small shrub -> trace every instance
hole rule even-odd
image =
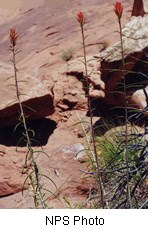
[[[73,54],[74,52],[72,48],[70,48],[64,51],[63,52],[61,55],[62,60],[66,62],[73,58]]]
[[[112,129],[102,136],[96,138],[98,145],[97,149],[100,162],[101,168],[102,177],[104,181],[104,186],[107,193],[108,191],[108,202],[111,208],[128,208],[126,192],[127,187],[126,174],[126,163],[124,158],[126,149],[125,144],[125,131],[124,127],[120,127],[117,129]],[[144,189],[146,185],[147,169],[146,157],[147,151],[147,143],[144,134],[146,132],[140,133],[134,126],[128,125],[128,145],[129,167],[129,184],[131,191],[131,202],[133,208],[138,208],[142,205],[146,198],[145,192],[141,196],[138,192],[142,190],[140,189]]]

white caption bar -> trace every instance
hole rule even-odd
[[[98,210],[96,209],[92,210],[90,209],[86,210],[82,209],[78,210],[77,209],[71,210],[73,209],[56,210],[52,209],[46,210],[38,210],[30,209],[28,210],[24,209],[20,210],[20,209],[13,210],[9,209],[0,210],[0,223],[1,231],[5,231],[5,232],[9,231],[22,232],[30,231],[41,232],[49,232],[47,231],[54,232],[64,231],[75,232],[109,232],[116,232],[135,231],[133,232],[145,231],[147,227],[147,210]]]

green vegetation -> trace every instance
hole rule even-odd
[[[73,58],[74,50],[71,48],[68,49],[62,52],[61,56],[62,60],[66,62],[72,59]]]

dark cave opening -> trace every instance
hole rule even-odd
[[[54,121],[50,119],[44,118],[45,119],[32,120],[28,122],[27,123],[28,132],[30,137],[32,146],[43,146],[47,144],[48,140],[48,139],[53,133],[57,126],[57,123]],[[24,147],[26,146],[26,139],[24,135],[24,128],[22,124],[20,124],[6,128],[4,128],[0,129],[0,144],[7,146],[11,146]]]

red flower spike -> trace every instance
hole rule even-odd
[[[77,19],[81,26],[83,26],[85,22],[85,18],[83,12],[79,12],[77,15]]]
[[[17,42],[18,35],[16,31],[16,29],[10,29],[10,42],[14,48],[15,44],[16,46],[16,40]]]
[[[123,11],[123,5],[121,4],[122,3],[117,1],[114,5],[114,10],[119,20],[121,19]]]

